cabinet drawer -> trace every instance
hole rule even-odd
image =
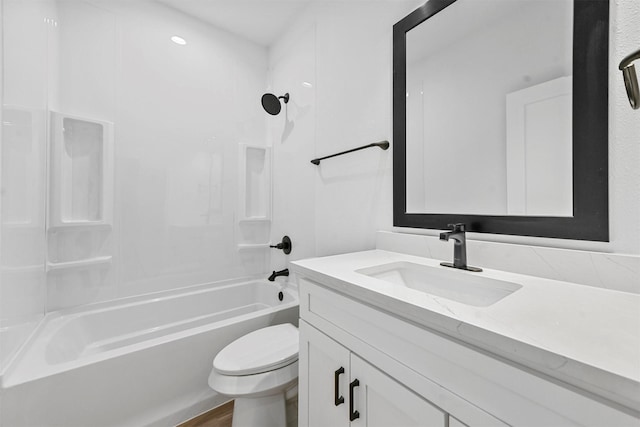
[[[494,357],[486,353],[372,307],[356,301],[305,279],[300,279],[300,312],[303,319],[330,335],[356,353],[375,351],[380,363],[368,355],[363,357],[382,368],[386,358],[400,362],[409,372],[388,372],[392,377],[405,376],[400,381],[457,418],[463,423],[471,426],[504,423],[511,425],[536,427],[545,426],[638,426],[640,421],[626,410],[610,406],[586,392],[565,385],[528,369]],[[475,410],[471,410],[462,403],[473,403]],[[428,382],[415,380],[417,373]]]

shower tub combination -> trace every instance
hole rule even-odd
[[[178,424],[228,400],[210,389],[207,382],[214,356],[227,344],[251,331],[271,325],[288,322],[298,325],[298,303],[297,290],[262,280],[250,280],[237,283],[217,283],[93,305],[87,308],[64,310],[48,314],[13,359],[1,379],[0,426],[169,426]]]

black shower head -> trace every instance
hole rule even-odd
[[[289,93],[285,93],[285,95],[277,97],[275,94],[267,93],[262,96],[261,102],[263,107],[266,112],[272,115],[278,115],[281,110],[281,104],[279,99],[283,99],[285,104],[287,104],[289,100]]]

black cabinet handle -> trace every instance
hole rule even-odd
[[[344,403],[344,397],[340,395],[339,397],[339,376],[345,372],[345,371],[344,367],[340,367],[339,369],[334,372],[334,387],[335,385],[334,391],[334,402],[335,406],[339,406],[340,404]]]
[[[359,386],[359,381],[360,380],[356,379],[350,383],[349,390],[349,403],[350,421],[354,421],[354,420],[359,418],[360,415],[358,411],[353,409],[354,407],[354,388],[358,386]]]

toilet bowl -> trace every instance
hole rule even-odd
[[[298,374],[298,351],[299,347],[298,328],[291,324],[281,324],[256,330],[230,343],[216,355],[208,382],[210,387],[218,393],[235,399],[232,427],[282,427],[286,426],[285,405],[285,393],[296,386]]]

